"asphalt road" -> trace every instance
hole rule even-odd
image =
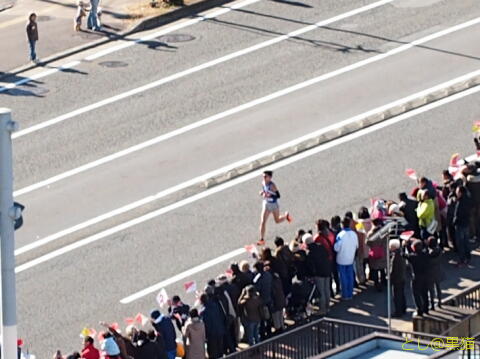
[[[172,42],[170,37],[137,44],[15,88],[0,92],[1,105],[12,108],[23,130],[63,116],[65,120],[14,139],[16,191],[143,142],[319,76],[332,76],[315,84],[215,121],[76,175],[18,196],[27,207],[25,227],[17,232],[17,249],[50,235],[203,174],[307,134],[311,132],[478,69],[480,47],[476,40],[480,25],[473,24],[392,55],[389,51],[479,17],[480,10],[474,1],[451,2],[399,0],[318,28],[308,26],[375,2],[371,1],[308,1],[298,2],[265,0],[171,33],[188,42]],[[59,348],[71,350],[78,346],[78,334],[83,326],[94,326],[99,319],[117,321],[155,306],[155,293],[122,305],[119,300],[172,276],[256,241],[260,202],[257,197],[259,182],[257,177],[64,254],[18,273],[19,331],[42,358]],[[277,170],[275,178],[282,192],[282,207],[293,212],[296,225],[269,226],[269,237],[278,234],[290,239],[297,227],[311,227],[315,218],[343,212],[367,203],[372,196],[391,196],[413,184],[402,174],[408,166],[436,178],[453,152],[472,153],[470,126],[479,114],[478,95],[473,95],[321,152]],[[17,257],[19,265],[82,238],[61,239]],[[223,270],[224,264],[219,264],[190,277],[201,283]],[[254,51],[252,47],[305,27],[304,34],[266,45]],[[122,94],[175,74],[176,78],[130,96]],[[168,293],[183,293],[181,280],[167,287]],[[108,227],[123,223],[126,219],[120,216],[109,219]],[[149,211],[173,203],[159,202],[142,208]],[[120,95],[117,101],[103,105],[97,102]],[[383,55],[369,65],[360,63]],[[119,67],[104,67],[107,60]]]

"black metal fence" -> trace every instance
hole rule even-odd
[[[443,304],[464,308],[480,310],[480,282],[478,284],[472,287],[467,288],[462,291],[443,300],[442,301]]]
[[[382,333],[388,333],[388,328],[383,326],[379,326],[356,323],[336,319],[322,318],[291,330],[239,352],[230,355],[226,358],[243,359],[305,359],[325,352],[375,332]],[[390,334],[404,338],[415,339],[420,339],[430,341],[438,336],[421,333],[405,332],[392,330]],[[478,356],[480,352],[477,343],[472,351],[465,351],[463,354],[459,353],[459,357],[471,358],[473,354]]]

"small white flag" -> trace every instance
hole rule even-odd
[[[166,288],[162,288],[158,294],[157,293],[156,299],[157,303],[162,309],[164,305],[167,304],[169,297],[168,299],[168,295],[165,289]]]

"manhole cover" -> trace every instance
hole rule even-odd
[[[21,85],[20,85],[16,87],[5,91],[6,94],[13,96],[38,96],[40,97],[44,95],[50,91],[47,88],[35,86]]]
[[[195,39],[195,37],[191,35],[185,34],[172,34],[168,35],[165,35],[157,37],[156,39],[162,42],[168,43],[185,42],[191,41]]]
[[[125,62],[119,61],[103,61],[105,62],[100,62],[99,65],[105,67],[112,68],[116,68],[125,67],[129,65]]]
[[[37,21],[42,22],[49,21],[53,19],[51,16],[44,15],[41,15],[37,16]]]

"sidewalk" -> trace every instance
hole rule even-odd
[[[368,287],[355,295],[353,300],[345,302],[335,300],[335,305],[331,307],[328,317],[352,321],[361,323],[384,326],[388,325],[387,310],[387,295],[386,288],[381,292],[377,292],[373,286]],[[445,273],[445,279],[441,284],[443,299],[466,288],[471,286],[480,280],[480,253],[478,249],[472,251],[472,259],[471,263],[468,267],[458,268],[451,261],[456,259],[455,253],[447,250],[443,255],[442,262]],[[408,285],[405,290],[407,299],[408,313],[402,318],[392,318],[392,328],[404,331],[413,331],[412,315],[415,310],[411,289]],[[395,309],[392,304],[392,311]]]
[[[102,39],[114,38],[120,34],[131,29],[145,19],[149,17],[163,14],[175,9],[175,7],[150,8],[148,0],[101,0],[99,5],[103,12],[101,20],[103,28],[101,32],[92,32],[87,30],[75,32],[73,27],[76,10],[76,0],[0,0],[0,77],[30,63],[25,29],[28,16],[32,11],[38,15],[39,42],[37,44],[37,54],[41,60],[61,52]],[[202,0],[185,0],[185,5],[191,5]],[[86,29],[86,19],[84,18],[82,29]]]

